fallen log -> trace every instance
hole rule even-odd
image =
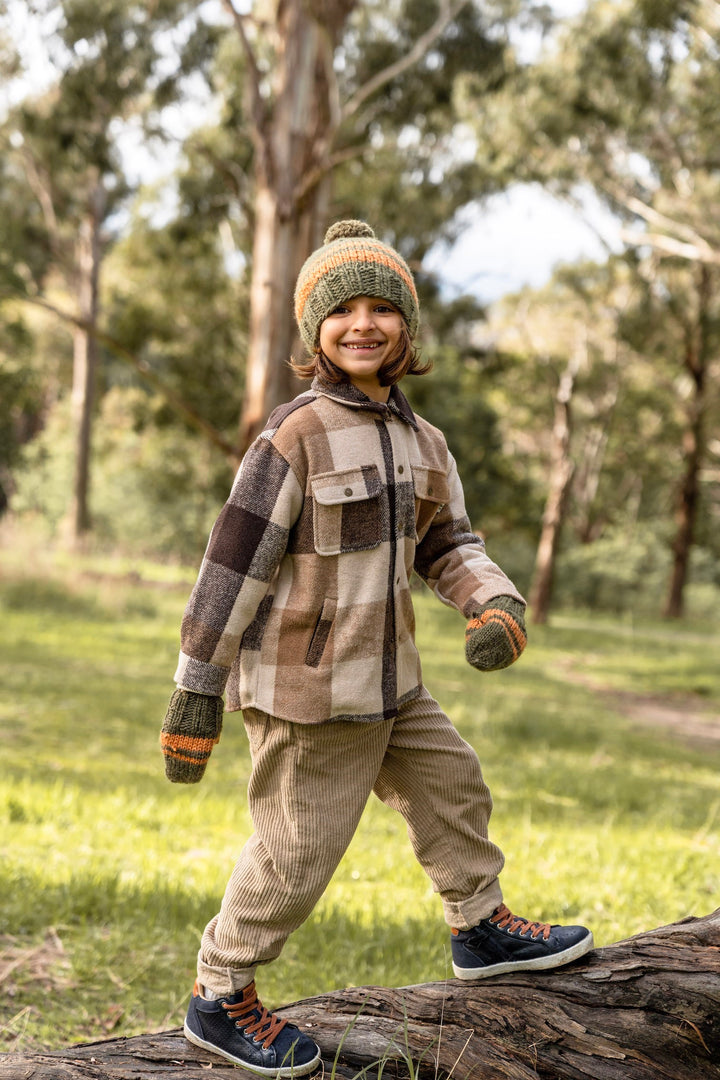
[[[314,1037],[323,1052],[323,1075],[338,1080],[408,1078],[426,1080],[720,1080],[720,909],[705,917],[687,919],[599,949],[573,964],[547,973],[504,975],[475,983],[452,980],[400,988],[364,987],[332,992],[278,1009]],[[178,1029],[162,1033],[111,1039],[42,1054],[0,1055],[0,1080],[195,1080],[211,1071],[215,1080],[248,1080],[253,1075],[189,1044]]]

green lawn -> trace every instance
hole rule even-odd
[[[0,626],[0,1050],[55,1048],[108,1034],[132,1034],[179,1024],[192,983],[198,939],[206,920],[215,913],[236,853],[251,829],[244,797],[250,761],[240,717],[230,714],[203,783],[191,788],[167,783],[157,740],[175,668],[180,617],[194,573],[157,567],[33,558],[33,571],[23,571],[19,555],[3,551]],[[679,735],[628,720],[621,703],[632,693],[698,711],[712,724],[720,714],[720,626],[651,623],[564,613],[531,633],[530,647],[518,666],[482,676],[463,661],[463,620],[423,591],[417,596],[418,632],[428,686],[479,752],[496,803],[491,833],[508,855],[503,882],[508,905],[532,918],[588,922],[600,944],[683,917],[712,911],[720,902],[720,742],[693,748]],[[373,799],[330,888],[311,919],[291,940],[282,958],[260,974],[261,996],[271,1006],[352,984],[400,985],[444,978],[449,972],[448,943],[439,903],[412,857],[402,820]],[[597,692],[600,686],[624,693],[625,699]]]

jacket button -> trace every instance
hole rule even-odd
[[[398,472],[399,474],[403,474],[404,472],[404,466],[402,465],[401,464],[398,468]]]
[[[345,496],[351,496],[353,492],[352,488],[348,487],[344,489],[344,492]]]

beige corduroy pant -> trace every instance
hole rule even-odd
[[[253,767],[247,794],[255,831],[241,851],[225,893],[221,909],[204,930],[198,960],[198,981],[219,995],[235,992],[253,980],[256,966],[276,959],[289,935],[307,919],[326,887],[351,840],[371,791],[405,817],[414,853],[440,895],[448,925],[467,929],[491,913],[502,899],[498,878],[504,860],[501,851],[487,839],[492,802],[475,751],[463,740],[439,706],[424,689],[419,696],[402,707],[397,718],[379,722],[336,722],[319,725],[296,724],[250,709],[244,713]]]

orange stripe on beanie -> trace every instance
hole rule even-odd
[[[320,325],[337,306],[357,296],[369,296],[390,301],[403,315],[411,337],[416,335],[419,324],[419,307],[417,293],[412,274],[405,260],[391,247],[377,240],[371,227],[362,221],[348,220],[338,222],[327,230],[323,246],[309,256],[299,273],[295,293],[295,314],[302,338],[309,352],[313,352],[318,343]]]

